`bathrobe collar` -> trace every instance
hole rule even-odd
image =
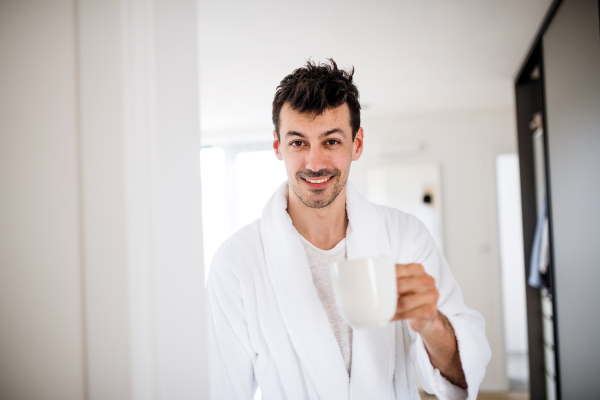
[[[279,309],[303,369],[321,398],[347,400],[351,393],[378,393],[385,387],[393,387],[393,380],[395,357],[395,323],[383,328],[353,329],[351,380],[347,373],[340,349],[314,285],[306,254],[299,235],[287,211],[288,195],[288,185],[285,181],[270,199],[263,211],[261,219],[261,233],[268,275],[274,290]],[[390,242],[385,223],[372,205],[348,182],[346,192],[346,205],[349,222],[346,235],[347,254],[349,259],[385,255],[391,256]]]

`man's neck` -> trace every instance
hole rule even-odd
[[[326,207],[318,209],[310,208],[303,204],[294,192],[290,188],[288,195],[288,206],[287,210],[292,220],[293,225],[301,235],[311,243],[317,247],[324,250],[329,250],[333,248],[345,237],[348,224],[346,212],[346,188],[345,186],[333,202]]]

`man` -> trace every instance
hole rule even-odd
[[[425,227],[418,219],[401,211],[369,203],[347,181],[351,163],[359,159],[363,150],[364,131],[360,126],[359,93],[353,82],[353,72],[340,71],[332,59],[329,64],[308,63],[283,79],[273,100],[273,147],[277,158],[284,161],[288,179],[269,200],[260,219],[243,228],[222,245],[213,260],[207,285],[209,309],[212,399],[252,399],[258,385],[265,399],[396,399],[419,398],[415,380],[415,371],[425,389],[441,398],[475,398],[490,357],[482,316],[464,305],[461,293],[444,258]],[[389,255],[396,259],[398,299],[395,319],[386,328],[352,329],[344,323],[335,304],[328,268],[334,260]]]

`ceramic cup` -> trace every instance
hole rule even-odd
[[[373,257],[355,260],[345,260],[334,263],[330,266],[333,287],[337,303],[342,316],[347,323],[355,328],[367,328],[380,327],[389,324],[395,313],[398,299],[397,290],[395,264],[391,258],[385,257]]]

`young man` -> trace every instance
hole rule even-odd
[[[252,399],[258,385],[266,400],[285,399],[391,399],[419,398],[414,378],[416,372],[425,389],[443,399],[475,399],[491,354],[485,335],[482,316],[464,305],[461,292],[443,256],[423,224],[413,216],[394,209],[369,203],[347,181],[351,163],[362,155],[364,134],[360,124],[359,93],[352,80],[353,72],[340,71],[331,59],[329,64],[308,63],[283,79],[276,92],[273,104],[273,147],[277,158],[284,161],[288,179],[266,204],[260,219],[243,228],[222,245],[213,260],[207,285],[209,309],[212,399]],[[390,255],[397,261],[397,283],[399,298],[394,322],[383,328],[353,329],[344,323],[335,304],[328,268],[335,260]]]

